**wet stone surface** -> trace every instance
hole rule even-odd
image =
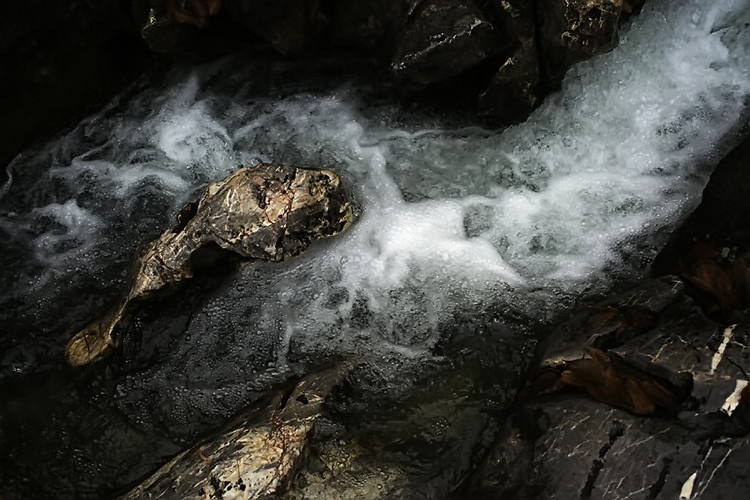
[[[745,457],[750,453],[750,401],[746,387],[750,364],[748,344],[749,326],[745,324],[723,325],[709,320],[678,278],[668,276],[656,281],[649,281],[631,292],[582,310],[550,337],[561,340],[548,345],[542,365],[553,365],[563,359],[581,358],[582,354],[575,355],[576,340],[579,346],[610,343],[607,354],[621,357],[659,380],[665,374],[693,377],[693,388],[689,396],[673,411],[658,410],[650,416],[640,416],[593,399],[583,391],[569,388],[554,394],[520,398],[497,443],[471,482],[467,491],[501,497],[512,493],[516,498],[681,498],[746,498],[749,486]],[[657,315],[658,323],[624,340],[615,338],[633,326],[609,313],[609,332],[603,333],[602,309],[606,307],[641,308]]]

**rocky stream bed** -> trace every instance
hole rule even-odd
[[[113,0],[47,8],[31,1],[8,15],[0,38],[7,116],[0,158],[6,164],[0,202],[0,499],[53,498],[518,498],[745,499],[750,491],[750,369],[747,260],[750,256],[750,5],[745,1],[610,0],[400,1]],[[54,85],[71,93],[70,100],[48,98]],[[98,70],[112,77],[92,86]]]

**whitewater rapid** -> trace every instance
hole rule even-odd
[[[127,260],[137,242],[169,226],[180,207],[208,183],[222,178],[242,165],[273,162],[335,170],[341,175],[357,206],[358,219],[346,233],[313,246],[305,255],[282,264],[250,266],[216,290],[191,314],[165,362],[123,382],[121,396],[135,400],[149,393],[166,401],[176,420],[186,406],[231,414],[251,390],[289,370],[292,364],[327,356],[354,355],[370,361],[419,359],[428,356],[456,315],[506,312],[539,320],[582,294],[604,289],[616,279],[643,274],[669,232],[696,204],[711,171],[747,119],[750,90],[750,5],[741,0],[715,2],[651,0],[634,24],[624,29],[617,49],[574,67],[565,78],[562,90],[551,97],[524,123],[501,132],[454,126],[449,118],[411,115],[399,106],[375,98],[363,82],[339,80],[333,91],[318,82],[285,84],[283,64],[259,77],[260,68],[236,57],[192,69],[175,69],[164,84],[122,97],[40,151],[25,153],[11,164],[14,181],[0,201],[0,226],[33,261],[17,270],[4,298],[12,295],[43,309],[65,293],[67,281],[80,273],[121,286],[123,279],[104,276],[107,259]]]

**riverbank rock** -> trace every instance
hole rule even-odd
[[[135,9],[141,21],[143,38],[154,51],[169,55],[177,60],[196,61],[245,47],[263,52],[264,45],[283,56],[322,55],[335,50],[353,50],[365,58],[377,61],[383,79],[394,78],[407,100],[439,103],[446,108],[466,108],[501,124],[522,122],[550,91],[558,88],[566,71],[575,63],[613,48],[617,42],[617,34],[622,18],[637,11],[641,6],[619,0],[558,0],[539,2],[520,0],[415,0],[368,0],[359,2],[304,0],[285,0],[281,2],[261,2],[257,0],[202,0],[188,3],[169,0],[153,2],[150,8],[139,0]]]
[[[332,171],[303,169],[281,165],[261,164],[253,168],[243,168],[226,178],[205,188],[198,203],[186,206],[178,218],[179,224],[144,247],[137,258],[130,284],[123,300],[102,319],[87,326],[69,341],[65,350],[66,359],[71,366],[86,365],[111,350],[117,343],[114,333],[115,328],[137,301],[147,298],[154,293],[192,277],[198,271],[226,258],[255,259],[278,261],[302,253],[313,240],[333,235],[347,228],[352,220],[352,212],[338,177]]]
[[[448,0],[424,0],[417,3],[411,13],[408,24],[398,40],[391,64],[392,71],[398,75],[418,84],[425,85],[446,79],[459,74],[480,63],[503,48],[502,42],[496,33],[492,24],[482,11],[469,2],[455,2]]]
[[[391,57],[397,38],[404,28],[408,18],[411,0],[361,0],[354,2],[347,0],[338,0],[333,3],[330,25],[330,37],[333,45],[372,52],[376,57],[385,59]]]
[[[321,12],[321,0],[279,0],[271,2],[263,0],[224,0],[224,7],[235,19],[239,19],[250,32],[269,42],[274,49],[282,54],[291,54],[309,50],[319,45],[322,41],[322,34],[328,18]]]
[[[480,113],[487,116],[498,116],[511,123],[523,120],[539,102],[540,64],[536,34],[536,19],[532,3],[520,0],[511,0],[503,2],[494,2],[498,27],[514,44],[484,90],[480,92],[478,99],[478,108]]]
[[[688,498],[744,498],[748,492],[744,462],[750,454],[750,400],[746,374],[750,367],[750,351],[747,344],[750,328],[746,324],[723,326],[709,319],[686,292],[686,285],[674,275],[647,282],[629,292],[582,309],[551,335],[540,369],[521,391],[514,414],[506,423],[502,436],[467,488],[473,495],[513,495],[517,498],[677,498],[686,491]],[[632,390],[633,377],[651,405],[639,406]],[[563,361],[577,380],[569,384],[572,375],[550,369]],[[588,369],[590,364],[608,368],[604,370]],[[582,372],[576,364],[585,363]]]
[[[703,193],[700,205],[673,234],[665,247],[656,258],[652,267],[652,274],[680,273],[681,269],[680,264],[697,243],[702,242],[706,243],[726,257],[731,253],[740,256],[750,250],[750,201],[747,196],[746,186],[750,185],[750,136],[747,136],[734,150],[721,160],[713,172]]]
[[[133,5],[134,18],[141,24],[141,37],[152,51],[181,61],[198,62],[214,57],[220,56],[228,51],[236,41],[234,30],[230,28],[227,16],[222,12],[223,6],[222,0],[194,0],[190,2],[175,0],[163,0],[147,2],[143,0],[134,0]]]
[[[304,459],[309,436],[315,423],[322,416],[326,398],[348,373],[350,367],[346,365],[304,377],[289,393],[279,392],[268,406],[249,411],[216,435],[203,441],[179,454],[142,483],[125,495],[122,499],[160,498],[205,499],[265,498],[282,490]]]

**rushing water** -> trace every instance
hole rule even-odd
[[[222,178],[240,166],[269,161],[336,170],[357,204],[358,219],[348,232],[313,246],[302,256],[283,264],[253,264],[197,299],[188,299],[164,320],[154,311],[137,320],[120,361],[127,369],[105,388],[89,390],[88,409],[53,417],[62,428],[100,417],[95,408],[115,408],[127,427],[180,437],[194,419],[231,416],[267,385],[323,360],[353,356],[372,369],[384,390],[401,391],[409,382],[404,369],[435,361],[453,326],[472,316],[495,322],[533,323],[543,321],[579,296],[604,290],[616,280],[641,275],[672,227],[693,208],[712,168],[746,122],[750,80],[750,5],[744,0],[713,2],[652,0],[634,25],[624,29],[618,49],[577,66],[566,77],[562,91],[552,96],[524,123],[501,132],[456,126],[451,119],[417,116],[380,97],[379,90],[356,79],[300,77],[299,71],[284,65],[255,63],[236,57],[198,68],[174,70],[163,84],[131,92],[43,148],[20,155],[9,167],[13,178],[0,201],[3,271],[0,294],[3,328],[0,380],[17,380],[60,362],[63,341],[107,307],[122,289],[128,262],[137,243],[169,226],[180,206],[209,182]],[[80,466],[90,476],[101,475],[106,458],[87,455]],[[106,425],[97,434],[108,450]]]

